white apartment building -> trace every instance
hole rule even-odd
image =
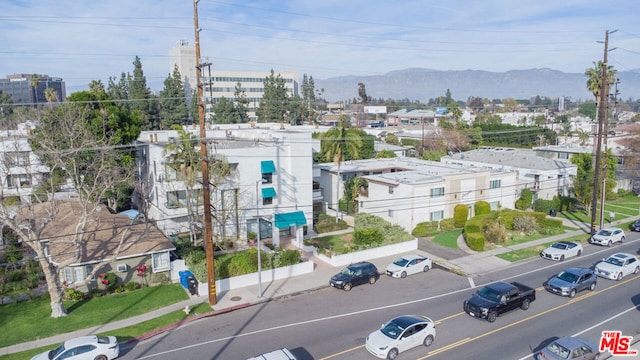
[[[418,223],[429,221],[436,221],[453,217],[453,210],[456,205],[463,204],[469,206],[469,217],[473,216],[473,204],[480,200],[488,202],[492,209],[504,208],[513,208],[516,200],[516,175],[514,171],[448,164],[411,158],[393,158],[350,161],[341,164],[339,171],[337,164],[320,164],[321,174],[317,180],[324,192],[324,198],[330,202],[330,207],[336,207],[339,191],[341,199],[345,183],[349,178],[357,176],[369,182],[367,192],[360,192],[358,199],[358,212],[376,215],[411,232]]]
[[[222,160],[229,164],[230,174],[224,181],[217,181],[212,175],[210,182],[214,236],[220,239],[246,239],[249,233],[259,234],[261,239],[271,238],[274,245],[279,246],[281,236],[293,236],[296,245],[302,246],[303,229],[305,225],[312,229],[313,223],[313,191],[311,137],[311,132],[281,129],[279,124],[261,124],[253,128],[249,124],[235,125],[228,124],[206,129],[209,157]],[[138,139],[139,155],[139,172],[147,185],[149,202],[147,216],[156,222],[158,227],[167,234],[175,234],[189,231],[190,226],[202,226],[201,173],[191,187],[167,165],[166,145],[179,138],[177,131],[143,131]],[[199,139],[199,128],[187,127],[194,139]]]
[[[441,163],[461,165],[467,168],[480,167],[486,167],[508,171],[513,171],[517,173],[517,180],[518,198],[521,191],[526,188],[534,193],[534,201],[538,199],[551,200],[557,195],[569,196],[573,181],[577,174],[577,166],[568,162],[538,156],[533,150],[496,147],[486,147],[470,151],[453,154],[441,157]]]

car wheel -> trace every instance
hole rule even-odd
[[[634,274],[638,274],[639,271],[640,273],[640,267],[636,267],[633,273]]]
[[[371,276],[369,279],[369,284],[373,285],[374,284],[375,284],[377,280],[375,276]]]
[[[594,282],[590,285],[589,289],[590,291],[594,291],[596,287],[596,282]]]
[[[572,289],[569,294],[568,296],[571,298],[574,298],[576,295],[576,290],[574,289]]]
[[[577,255],[577,256],[581,256],[582,252],[582,250],[578,250]]]
[[[346,283],[343,287],[343,288],[345,291],[349,291],[353,288],[352,287],[351,283]]]
[[[619,242],[624,243],[625,241],[625,236],[622,236],[621,239],[621,241]]]
[[[424,346],[428,347],[429,346],[433,343],[434,339],[435,338],[431,335],[428,335],[424,340],[423,342]]]
[[[618,281],[622,280],[623,276],[622,272],[620,272],[617,277],[617,281]]]
[[[490,311],[487,317],[487,321],[491,323],[495,322],[495,321],[497,318],[497,313],[494,311]]]
[[[398,351],[395,347],[388,352],[387,357],[388,360],[393,360],[397,358],[398,354]]]
[[[104,355],[99,355],[93,360],[108,360],[108,358]]]
[[[401,274],[401,278],[406,278],[407,274],[404,270]]]
[[[528,310],[528,309],[530,305],[530,301],[529,299],[525,299],[522,303],[521,305],[521,309],[524,310]]]
[[[610,239],[609,242],[607,244],[608,247],[611,247],[612,243],[612,242]]]
[[[430,268],[427,264],[423,269],[424,272],[428,272],[430,269]]]
[[[560,260],[560,261],[564,261],[565,260],[565,256],[563,255],[561,255]]]

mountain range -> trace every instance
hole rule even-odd
[[[392,71],[382,75],[356,76],[341,76],[322,80],[314,79],[315,90],[324,89],[323,98],[330,102],[348,101],[358,97],[358,83],[363,83],[368,96],[374,99],[386,99],[419,101],[425,103],[440,96],[444,96],[448,88],[454,100],[465,101],[471,96],[492,99],[530,99],[538,95],[550,98],[566,97],[572,101],[585,100],[594,100],[593,94],[586,88],[587,77],[582,73],[566,73],[546,68],[522,70],[512,70],[504,72],[492,72],[476,70],[444,71],[422,68],[410,68],[402,70]],[[619,99],[637,99],[640,95],[640,70],[617,72],[618,84]],[[612,95],[615,91],[615,85],[609,90]]]

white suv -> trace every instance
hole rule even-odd
[[[297,360],[295,356],[286,348],[282,348],[277,350],[276,350],[248,359],[249,360]]]
[[[619,228],[604,228],[600,230],[589,239],[589,242],[593,244],[597,244],[605,246],[611,246],[615,242],[625,242],[625,234],[623,230]]]

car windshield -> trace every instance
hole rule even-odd
[[[611,234],[611,232],[607,230],[600,230],[597,234],[597,235],[604,236],[610,236]]]
[[[567,272],[564,271],[557,275],[557,276],[559,279],[572,283],[576,281],[578,277],[577,275]]]
[[[561,358],[564,359],[568,358],[570,354],[570,350],[565,347],[562,346],[555,342],[546,347],[548,351],[555,355],[556,355]]]
[[[347,267],[343,269],[342,268],[341,273],[345,275],[350,275],[350,276],[354,275],[354,271],[351,268]]]
[[[560,243],[556,243],[551,246],[556,249],[564,250],[568,248],[567,244]]]
[[[53,350],[51,350],[48,354],[48,358],[51,359],[52,359],[61,354],[66,350],[63,343],[63,345],[61,345],[57,348]]]
[[[614,257],[610,257],[606,259],[605,262],[616,266],[622,266],[623,264],[624,263],[620,260]]]
[[[486,287],[484,287],[478,291],[478,295],[488,300],[495,302],[500,302],[500,294],[496,292],[490,288]]]
[[[403,267],[409,262],[408,260],[404,258],[400,258],[393,263],[398,266]]]
[[[397,339],[402,333],[404,329],[404,328],[392,320],[386,324],[381,328],[381,332],[387,336],[393,339]]]

